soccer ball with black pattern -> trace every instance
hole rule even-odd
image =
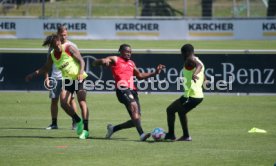
[[[157,127],[156,129],[155,127],[151,133],[152,137],[155,141],[163,141],[166,135],[165,131],[161,128]]]

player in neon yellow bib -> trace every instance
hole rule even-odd
[[[53,62],[58,69],[61,70],[63,78],[71,80],[78,80],[79,77],[83,77],[84,80],[87,76],[87,75],[83,70],[81,75],[80,73],[80,69],[81,71],[80,64],[80,63],[70,55],[67,55],[71,53],[66,52],[65,47],[69,45],[63,44],[65,45],[61,45],[61,53],[59,54],[57,53],[55,54],[56,51],[54,50],[51,51],[51,57]],[[56,55],[59,56],[57,59]],[[71,48],[73,48],[72,46]]]
[[[70,45],[62,44],[59,35],[52,35],[52,38],[50,46],[54,49],[51,52],[51,56],[49,56],[47,61],[45,65],[41,68],[30,74],[26,76],[26,81],[29,81],[33,77],[37,75],[44,74],[49,71],[54,63],[58,69],[62,71],[62,77],[65,78],[64,83],[65,87],[63,87],[66,92],[61,97],[61,105],[68,115],[72,117],[77,123],[77,133],[80,139],[84,139],[88,138],[89,134],[88,129],[88,110],[86,102],[86,91],[83,86],[84,80],[87,76],[84,70],[85,63],[78,50]],[[76,92],[79,104],[82,111],[83,121],[80,118],[72,109],[70,105],[70,102],[72,95],[75,91]]]
[[[198,98],[202,98],[204,97],[202,87],[204,80],[204,71],[205,69],[203,64],[199,59],[198,57],[194,57],[194,61],[198,63],[198,66],[201,66],[201,70],[196,74],[194,74],[197,68],[194,67],[189,69],[189,67],[187,66],[183,68],[183,75],[184,81],[183,79],[184,93],[184,97],[189,98],[189,97]]]
[[[203,101],[203,92],[202,88],[204,80],[204,67],[203,63],[199,59],[199,58],[194,55],[194,49],[191,44],[187,44],[181,47],[181,53],[184,59],[183,75],[184,77],[183,83],[184,89],[184,94],[178,99],[171,103],[167,109],[167,114],[168,132],[165,137],[165,139],[170,140],[174,140],[176,139],[174,130],[175,114],[177,112],[180,120],[183,133],[181,137],[176,140],[179,141],[191,141],[192,139],[189,134],[188,127],[187,115],[185,115]]]
[[[58,122],[57,124],[58,118],[58,107],[60,96],[64,94],[65,92],[63,88],[62,90],[62,72],[56,68],[57,67],[53,64],[52,66],[50,78],[48,73],[45,74],[45,83],[47,87],[49,87],[54,86],[55,88],[49,90],[49,97],[51,100],[51,104],[50,108],[51,114],[52,123],[46,128],[47,130],[58,129]],[[68,40],[67,39],[68,34],[67,29],[66,27],[61,25],[57,27],[57,35],[59,35],[61,40],[62,44],[69,44],[78,49],[78,48],[76,44]],[[52,35],[48,35],[50,36],[47,36],[42,45],[42,46],[46,46],[50,48],[48,48],[47,58],[50,54],[53,48],[49,47],[51,42],[52,38]],[[77,111],[77,107],[76,103],[74,99],[74,95],[72,95],[72,98],[70,104],[72,108],[76,113]],[[72,118],[72,130],[76,130],[76,123]],[[53,83],[49,80],[53,78],[57,81]]]

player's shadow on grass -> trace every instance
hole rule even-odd
[[[141,141],[139,139],[135,140],[126,138],[110,138],[110,139],[99,137],[92,137],[94,136],[87,138],[92,140],[95,139],[99,140],[114,141],[128,141],[133,142],[148,143],[169,143],[174,141],[161,141],[157,142],[153,140]]]
[[[22,135],[20,136],[0,136],[0,140],[2,138],[37,138],[54,139],[78,139],[78,136],[66,137],[47,136],[34,136]],[[143,142],[139,140],[134,140],[126,138],[122,138],[120,137],[108,139],[104,137],[91,136],[87,138],[89,139],[87,140],[92,139],[90,140],[96,139],[94,140],[113,141],[122,141],[139,142]],[[47,130],[44,128],[30,128],[8,127],[0,127],[0,130],[37,130],[54,131],[62,130],[66,130],[68,129],[62,128],[57,129],[59,130]],[[151,140],[147,140],[146,143],[156,143],[155,141]],[[70,129],[67,130],[71,130],[72,129]]]
[[[157,141],[151,140],[147,140],[146,143],[172,143],[177,141]]]
[[[27,128],[23,127],[25,128],[21,127],[22,128],[18,127],[0,127],[0,130],[38,130],[53,131],[65,130],[69,130],[74,131],[70,128],[61,128],[48,130],[45,128],[40,128],[36,127],[38,128],[32,127],[25,127]]]
[[[52,139],[75,139],[78,137],[72,137],[74,136],[70,137],[61,137],[47,136],[28,136],[24,135],[26,136],[0,136],[0,140],[2,138],[37,138]]]
[[[0,136],[0,140],[2,138],[37,138],[42,139],[40,138],[45,139],[79,139],[78,136],[69,136],[65,137],[59,136],[37,136],[23,135],[19,136],[13,135],[15,136]],[[91,136],[93,137],[88,137],[87,140],[100,140],[115,141],[134,141],[134,142],[137,140],[129,140],[126,138],[117,138],[107,139],[103,137],[95,137]]]
[[[45,130],[45,128],[15,128],[11,127],[7,128],[3,127],[0,127],[0,130]]]
[[[114,138],[108,139],[104,137],[100,137],[90,136],[92,137],[88,137],[88,139],[94,140],[92,139],[99,140],[114,141],[130,141],[134,142],[138,140],[132,140],[125,138]]]
[[[16,138],[14,139],[23,138],[27,138],[34,139],[32,138],[45,139],[79,139],[78,136],[74,136],[68,137],[70,136],[65,137],[49,136],[34,136],[22,135],[20,136],[0,136],[0,140],[2,138]],[[134,140],[130,140],[126,138],[117,138],[107,139],[103,137],[89,137],[85,140],[98,140],[115,141],[128,141],[135,142],[139,142],[141,141]]]

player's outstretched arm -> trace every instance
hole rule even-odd
[[[50,87],[50,84],[49,75],[47,71],[44,75],[46,83],[46,86],[49,87]],[[49,47],[48,50],[47,57],[47,61],[50,55],[51,57],[51,52],[52,48]]]
[[[156,68],[155,72],[147,73],[141,73],[136,67],[134,70],[134,77],[135,75],[138,80],[146,79],[150,77],[154,76],[158,74],[160,74],[161,71],[163,71],[161,70],[165,68],[165,66],[161,64],[159,64]]]
[[[44,66],[34,72],[33,72],[29,74],[25,77],[25,81],[27,81],[27,82],[31,80],[33,77],[43,74],[48,73],[49,70],[51,69],[53,62],[50,56],[49,56],[47,60],[47,61]]]
[[[104,58],[95,60],[92,64],[92,66],[105,66],[109,67],[109,66],[114,64],[117,60],[117,56],[111,56]]]
[[[46,86],[49,87],[50,87],[50,84],[49,75],[47,71],[44,75],[45,76]]]

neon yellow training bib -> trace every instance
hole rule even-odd
[[[198,57],[195,57],[198,62],[203,66],[201,70],[197,75],[199,78],[195,83],[192,79],[192,76],[196,68],[195,68],[191,70],[187,70],[184,66],[183,69],[183,73],[184,81],[183,79],[184,93],[184,97],[188,98],[189,97],[198,98],[202,98],[204,97],[203,92],[202,85],[203,87],[204,77],[204,72],[205,68],[203,63],[200,61]]]
[[[80,68],[80,64],[71,56],[66,53],[64,49],[65,47],[64,43],[62,46],[62,51],[61,56],[58,60],[54,55],[54,50],[51,51],[51,57],[53,61],[54,64],[56,65],[57,69],[61,70],[63,79],[66,79],[77,80],[77,78],[79,74]],[[83,74],[83,78],[86,78],[88,76],[87,73],[84,72]]]

